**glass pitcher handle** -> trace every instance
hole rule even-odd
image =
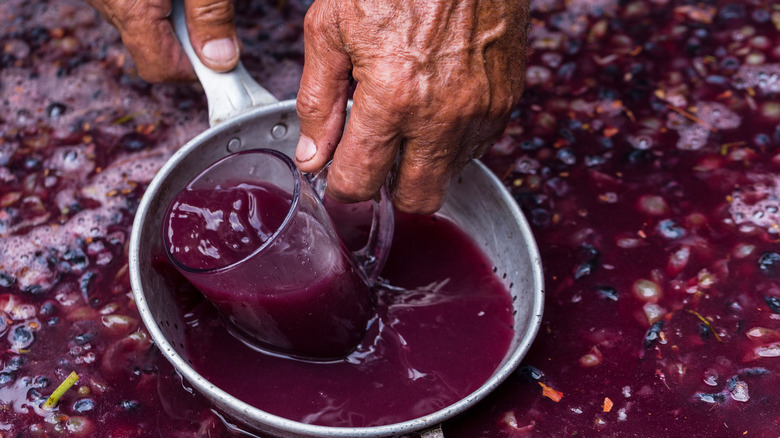
[[[374,285],[387,260],[392,242],[394,230],[394,215],[393,206],[386,185],[383,185],[379,193],[379,200],[372,200],[372,221],[371,226],[366,244],[361,248],[352,252],[354,259],[362,269],[370,286]],[[327,184],[327,174],[330,164],[329,162],[322,170],[314,174],[308,174],[307,178],[318,196],[323,201]]]

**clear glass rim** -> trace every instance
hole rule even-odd
[[[228,155],[214,162],[198,173],[187,185],[184,190],[218,166],[224,165],[226,161],[230,161],[243,155],[256,154],[262,154],[278,160],[285,164],[290,171],[293,180],[292,201],[283,221],[267,240],[243,258],[225,265],[203,269],[190,267],[182,263],[171,253],[168,240],[163,234],[162,238],[164,249],[167,257],[176,268],[189,274],[212,274],[230,270],[234,267],[251,259],[275,242],[286,229],[292,221],[293,213],[297,210],[300,198],[301,188],[301,174],[291,159],[281,152],[271,149],[260,148],[241,151]],[[167,221],[168,208],[162,220]],[[164,223],[163,229],[167,228]]]

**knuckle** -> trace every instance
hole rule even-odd
[[[196,23],[203,24],[228,24],[233,22],[234,16],[234,6],[232,1],[218,0],[220,1],[211,1],[200,4],[193,8],[192,20]]]
[[[318,28],[321,21],[321,15],[318,11],[317,3],[315,2],[309,9],[306,13],[304,18],[303,25],[306,33],[310,33]]]
[[[296,100],[296,110],[300,119],[317,119],[323,117],[322,112],[322,107],[316,93],[301,89],[298,94]]]
[[[373,198],[375,194],[375,190],[370,190],[366,184],[361,184],[352,179],[336,179],[329,177],[328,185],[327,189],[329,194],[338,200],[346,202],[362,202]]]
[[[443,204],[449,183],[449,167],[433,165],[428,160],[419,160],[415,163],[404,163],[403,173],[398,177],[393,198],[394,205],[400,210],[409,213],[430,214],[439,210]]]
[[[437,113],[438,117],[442,120],[455,122],[464,119],[468,120],[484,116],[490,102],[489,94],[489,90],[480,84],[468,83],[459,87],[459,90],[449,89],[442,89],[441,91],[444,95]]]
[[[124,2],[116,0],[111,0],[105,2],[102,6],[102,15],[107,18],[107,21],[116,27],[123,36],[129,33],[141,33],[144,29],[157,23],[163,19],[169,11],[156,1],[144,6],[143,2]]]
[[[321,37],[326,26],[327,19],[325,14],[329,11],[329,7],[323,6],[321,1],[315,1],[308,9],[304,17],[303,25],[305,30],[304,35],[306,37]]]
[[[444,192],[437,194],[432,194],[423,197],[419,196],[414,196],[414,197],[397,193],[393,198],[393,203],[396,209],[405,213],[420,214],[426,215],[435,213],[443,206],[444,200]]]
[[[345,157],[342,151],[337,150],[333,163],[329,169],[328,182],[328,191],[342,201],[357,202],[368,200],[373,198],[379,190],[388,171],[377,160],[367,159],[364,155]]]
[[[486,84],[482,86],[473,86],[458,94],[450,100],[449,106],[438,113],[440,120],[457,122],[484,119],[501,119],[511,113],[519,102],[519,94],[503,86],[490,86]]]
[[[328,195],[341,202],[360,202],[369,200],[374,197],[374,193],[366,190],[358,186],[335,184],[329,184],[327,188]]]

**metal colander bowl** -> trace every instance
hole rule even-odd
[[[163,216],[170,201],[190,180],[211,163],[233,152],[258,147],[272,148],[292,156],[298,141],[299,125],[294,101],[279,102],[253,80],[242,66],[227,74],[219,74],[205,68],[195,57],[186,34],[181,5],[176,3],[173,14],[175,27],[206,91],[212,127],[187,143],[163,166],[150,184],[139,206],[132,229],[129,252],[129,266],[132,289],[141,316],[156,345],[185,380],[214,404],[216,408],[247,429],[284,437],[376,437],[395,436],[432,427],[468,409],[496,388],[518,365],[528,350],[540,326],[543,306],[543,283],[541,262],[531,230],[517,204],[500,181],[478,160],[467,165],[460,176],[452,181],[447,199],[440,213],[451,220],[471,237],[493,263],[495,273],[512,294],[514,308],[514,335],[507,353],[494,374],[477,390],[450,406],[420,418],[383,426],[351,428],[312,425],[286,419],[261,410],[239,400],[199,375],[189,363],[184,332],[186,325],[178,313],[173,294],[160,272],[152,267],[154,255],[163,254],[160,232]]]

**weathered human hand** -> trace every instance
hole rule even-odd
[[[86,0],[89,4],[99,12],[103,18],[118,29],[124,44],[136,63],[140,77],[150,82],[180,81],[195,80],[195,75],[193,69],[173,31],[172,25],[167,18],[171,10],[171,0]],[[236,66],[239,58],[239,46],[234,24],[234,13],[233,0],[184,0],[185,15],[191,43],[200,60],[207,66],[216,71],[228,71]]]
[[[303,171],[316,171],[333,158],[328,177],[328,193],[341,201],[359,201],[373,198],[392,171],[394,205],[403,212],[432,213],[440,208],[450,181],[472,158],[480,156],[502,132],[523,91],[526,54],[526,31],[528,20],[528,0],[316,0],[307,13],[304,30],[305,62],[297,106],[301,122],[301,136],[295,155],[297,164]],[[357,83],[350,119],[342,136],[351,73]]]

